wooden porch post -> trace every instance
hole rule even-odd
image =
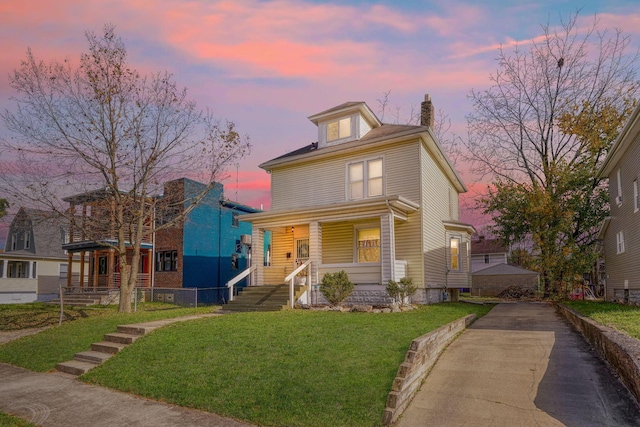
[[[93,286],[94,292],[98,282],[99,262],[99,259],[97,251],[94,251],[91,253],[93,257]]]
[[[112,249],[108,250],[107,274],[107,286],[108,288],[115,287],[114,271],[115,267],[114,257],[114,253]]]
[[[68,288],[71,287],[71,282],[73,267],[73,255],[72,253],[68,253],[68,259],[67,286]]]
[[[85,261],[85,253],[83,250],[80,255],[80,274],[79,281],[81,290],[82,289],[84,289],[84,281]]]

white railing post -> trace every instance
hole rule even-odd
[[[295,275],[292,279],[291,277],[289,294],[290,304],[290,308],[294,309],[295,305],[294,299],[294,295]]]
[[[258,268],[255,265],[248,268],[239,274],[229,281],[227,282],[226,287],[229,288],[229,302],[233,301],[234,299],[234,285],[240,281],[241,280],[248,276]]]

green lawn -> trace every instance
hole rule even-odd
[[[118,355],[82,377],[85,381],[188,407],[197,408],[267,426],[380,426],[386,399],[399,365],[403,360],[411,340],[469,313],[486,314],[492,307],[472,304],[450,303],[423,307],[409,312],[384,314],[295,311],[237,314],[170,325],[144,337]]]
[[[0,426],[5,427],[36,427],[35,425],[23,419],[16,417],[14,417],[0,411]]]
[[[611,327],[640,340],[640,307],[606,302],[582,301],[568,301],[562,303],[585,316],[588,317],[601,324]]]
[[[211,312],[213,307],[194,308],[178,308],[166,304],[148,303],[139,305],[136,313],[118,315],[116,306],[98,306],[83,308],[65,308],[65,321],[58,327],[59,307],[45,304],[14,304],[0,305],[0,330],[13,330],[27,327],[54,326],[35,335],[26,337],[0,346],[0,361],[23,367],[35,371],[44,372],[54,369],[57,363],[72,359],[75,353],[89,350],[91,343],[101,341],[104,334],[115,332],[118,325],[143,322],[198,313]]]

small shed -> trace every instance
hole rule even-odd
[[[472,285],[471,294],[474,296],[496,296],[502,291],[511,286],[517,286],[534,291],[538,290],[539,273],[534,271],[528,270],[517,266],[501,263],[472,273]]]

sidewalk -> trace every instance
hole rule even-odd
[[[407,410],[395,425],[399,427],[438,426],[581,426],[640,426],[640,413],[631,395],[577,333],[573,332],[565,322],[557,316],[553,307],[545,303],[505,303],[498,305],[487,315],[477,321],[445,350]]]

